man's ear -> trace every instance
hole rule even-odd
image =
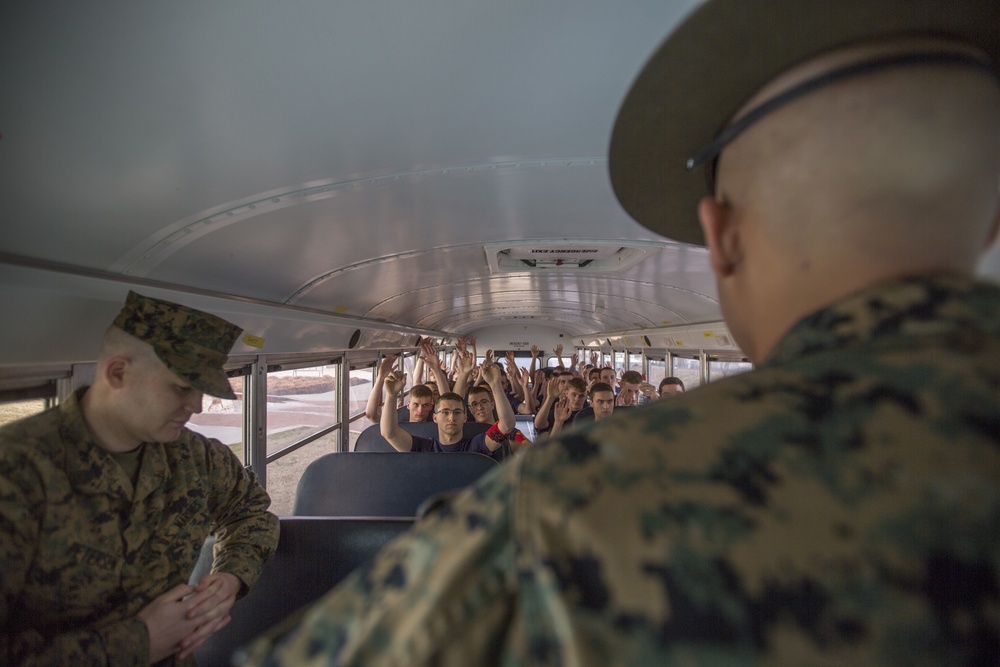
[[[739,230],[729,205],[712,197],[705,197],[699,202],[698,215],[709,252],[713,270],[718,279],[728,278],[739,264],[742,256],[742,247]]]
[[[103,366],[102,377],[109,387],[116,389],[121,389],[124,385],[126,380],[126,376],[131,369],[131,362],[127,357],[117,356],[112,358]]]

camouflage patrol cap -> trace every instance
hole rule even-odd
[[[181,305],[140,295],[130,290],[124,307],[112,324],[151,346],[160,360],[174,373],[205,394],[232,399],[236,397],[223,369],[229,353],[242,329],[220,317]]]

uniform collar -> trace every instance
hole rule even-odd
[[[765,362],[767,366],[785,363],[812,353],[845,347],[886,337],[904,335],[940,334],[970,329],[1000,329],[1000,314],[996,311],[1000,298],[1000,288],[965,276],[944,274],[907,278],[885,283],[859,291],[832,305],[802,319],[785,334]]]
[[[88,388],[84,387],[74,392],[59,405],[61,439],[66,445],[66,472],[73,487],[78,493],[120,495],[132,500],[138,500],[147,495],[170,474],[162,443],[146,443],[140,468],[138,493],[134,493],[131,481],[110,455],[99,446],[89,430],[83,417],[80,401]]]

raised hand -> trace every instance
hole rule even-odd
[[[532,344],[530,349],[531,351],[531,355],[533,359],[537,359],[537,358],[539,354],[539,349],[537,345],[536,344]]]
[[[475,366],[475,359],[471,352],[465,351],[457,353],[457,368],[459,373],[471,373]]]
[[[634,389],[622,389],[619,394],[616,400],[616,404],[620,406],[627,406],[636,404],[637,402],[638,391]]]
[[[393,369],[396,361],[399,355],[397,354],[391,354],[383,359],[378,372],[378,377],[384,380]]]
[[[500,382],[500,370],[493,358],[493,350],[487,350],[484,356],[484,361],[480,368],[482,378],[488,382],[491,386],[496,382]]]
[[[391,371],[385,379],[384,387],[388,393],[394,396],[398,395],[402,390],[406,383],[406,374],[395,371]]]
[[[568,419],[572,413],[568,398],[564,395],[555,403],[555,407],[553,417],[557,422],[562,423]]]

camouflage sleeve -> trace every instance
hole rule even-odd
[[[98,626],[84,626],[52,637],[30,628],[15,632],[8,631],[14,624],[12,620],[37,548],[45,501],[41,474],[28,458],[19,456],[13,448],[0,449],[0,555],[3,565],[0,569],[0,664],[28,666],[39,665],[140,665],[148,662],[149,650],[147,629],[144,623],[135,618],[104,622]]]
[[[211,502],[210,509],[217,540],[215,548],[212,572],[226,572],[236,575],[244,584],[239,596],[244,595],[259,577],[263,565],[276,549],[279,529],[277,516],[267,511],[271,499],[258,482],[255,474],[247,470],[229,448],[213,440],[208,449],[208,475],[211,482]]]
[[[420,520],[415,528],[386,546],[375,559],[351,574],[344,582],[312,607],[294,632],[275,645],[266,636],[251,647],[246,665],[279,665],[316,664],[309,659],[323,656],[315,663],[345,665],[496,664],[490,660],[507,623],[516,589],[515,544],[510,538],[511,528],[510,500],[516,488],[512,466],[500,466],[472,487]]]

